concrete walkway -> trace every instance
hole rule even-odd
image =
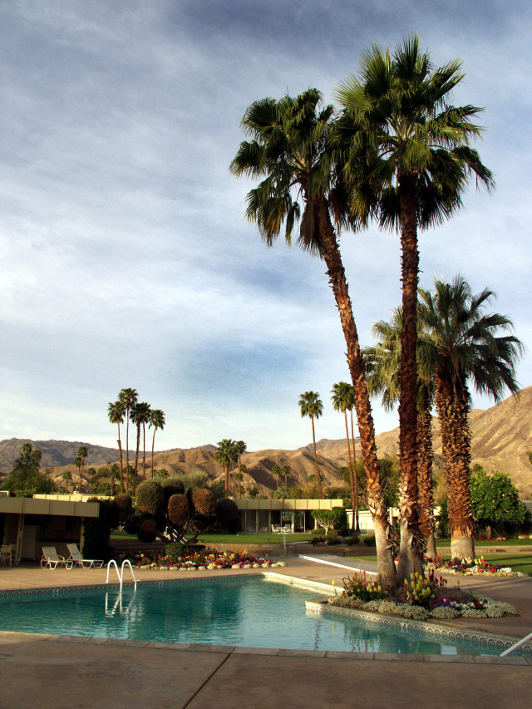
[[[0,709],[23,709],[31,707],[129,709],[133,706],[154,708],[229,709],[268,709],[277,705],[305,709],[366,707],[370,709],[411,707],[415,704],[433,709],[512,708],[521,709],[529,706],[532,693],[532,666],[523,658],[510,658],[506,661],[448,656],[384,655],[186,645],[8,633],[0,633]],[[491,579],[471,579],[471,583],[483,593],[512,602],[524,614],[515,625],[510,618],[478,620],[476,626],[489,630],[484,623],[496,624],[492,632],[520,636],[530,631],[532,579]],[[105,582],[105,569],[46,570],[16,567],[0,569],[0,590],[97,584]],[[273,570],[280,573],[328,583],[334,579],[339,587],[348,571],[291,558],[286,568]],[[197,573],[208,575],[257,573],[257,570],[213,572],[138,572],[139,579],[196,578]],[[460,580],[461,587],[470,583],[470,578]]]

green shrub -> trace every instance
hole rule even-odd
[[[139,484],[136,491],[136,506],[141,512],[153,515],[156,515],[160,513],[164,507],[164,495],[160,484],[154,480],[146,480]]]
[[[174,476],[175,477],[170,477],[161,482],[162,489],[164,498],[164,504],[167,505],[169,500],[172,495],[177,494],[184,494],[185,491],[183,483],[181,479]]]
[[[362,543],[368,546],[376,546],[375,535],[373,534],[365,534],[367,535],[362,535],[361,538]]]
[[[106,562],[111,556],[111,551],[109,545],[109,541],[111,530],[115,528],[119,522],[119,511],[113,501],[101,500],[97,498],[92,498],[88,501],[99,503],[99,518],[85,518],[83,523],[84,527],[84,542],[82,553],[85,558],[91,559],[104,559]]]
[[[166,545],[165,552],[166,555],[171,562],[175,562],[179,560],[183,556],[186,545],[179,542],[173,542]]]
[[[345,543],[350,546],[354,545],[359,543],[359,537],[356,533],[352,535],[345,538]]]
[[[168,516],[171,522],[179,527],[184,527],[190,520],[192,511],[187,497],[183,494],[174,494],[169,498],[168,505]]]
[[[223,498],[217,502],[215,510],[217,528],[221,531],[232,533],[239,531],[240,527],[240,519],[238,507],[234,501],[227,498]]]
[[[114,501],[115,505],[118,511],[122,520],[127,517],[131,511],[132,507],[132,500],[130,494],[121,493],[114,496]]]
[[[189,498],[196,513],[200,515],[210,515],[214,514],[216,508],[217,502],[215,495],[210,490],[203,488],[191,488],[189,491]]]

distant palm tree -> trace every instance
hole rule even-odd
[[[451,554],[453,558],[474,558],[474,526],[469,489],[471,440],[468,418],[471,402],[468,383],[472,383],[477,391],[491,395],[496,401],[500,401],[505,391],[517,394],[519,388],[516,380],[515,365],[523,350],[523,344],[512,334],[498,335],[499,331],[509,333],[513,325],[507,317],[498,313],[486,314],[485,308],[495,294],[487,288],[474,296],[468,283],[458,275],[451,284],[435,280],[435,293],[420,289],[419,317],[427,344],[433,348],[432,360],[434,364],[435,400],[441,427],[442,447],[447,477],[449,522],[451,537]]]
[[[346,439],[348,454],[348,466],[350,475],[351,497],[352,510],[353,514],[352,519],[352,527],[358,530],[358,496],[355,464],[354,455],[354,450],[352,457],[349,439],[349,432],[347,414],[347,410],[352,409],[354,404],[354,389],[348,382],[339,382],[333,385],[331,400],[332,400],[333,407],[336,411],[343,412],[345,421]]]
[[[79,446],[74,463],[78,467],[79,475],[79,492],[81,493],[83,488],[82,471],[86,459],[88,455],[87,447],[83,446]]]
[[[279,487],[279,480],[281,476],[281,467],[276,463],[274,463],[271,470],[272,474],[276,480],[276,489],[280,488]]]
[[[493,185],[492,173],[481,163],[478,153],[469,146],[470,141],[481,134],[481,128],[471,121],[482,109],[471,105],[456,107],[449,104],[450,93],[464,78],[458,59],[436,69],[432,64],[429,53],[421,51],[417,34],[405,39],[390,57],[389,50],[374,46],[362,56],[360,78],[350,77],[342,83],[336,94],[345,111],[337,124],[338,144],[347,154],[344,176],[350,190],[352,211],[364,224],[374,216],[384,228],[395,228],[400,232],[403,327],[401,341],[399,421],[400,425],[400,474],[410,498],[414,498],[417,475],[416,415],[417,397],[416,340],[417,300],[419,261],[417,230],[441,223],[462,205],[461,197],[472,174],[489,188]],[[419,521],[415,505],[408,520],[413,545],[419,542]],[[419,555],[423,550],[417,547],[412,553]]]
[[[315,434],[314,419],[321,417],[323,410],[323,405],[317,392],[308,391],[301,394],[298,403],[302,417],[310,416],[312,427],[313,445],[317,483],[318,485],[319,497],[323,499],[323,492],[321,474],[319,469],[315,438]]]
[[[129,471],[130,467],[129,462],[129,430],[130,410],[138,402],[138,394],[136,390],[132,388],[126,388],[119,391],[118,400],[123,407],[125,412],[126,430],[126,468],[127,472],[126,481],[126,491],[130,492],[130,480],[131,476]]]
[[[120,426],[124,421],[125,411],[123,403],[119,400],[115,402],[110,402],[108,405],[108,417],[111,423],[117,425],[118,429],[118,437],[117,441],[119,450],[120,470],[120,487],[122,494],[124,491],[123,460],[121,441]]]
[[[67,492],[70,492],[70,484],[72,481],[72,475],[71,471],[65,471],[62,475],[62,479],[66,482]]]
[[[140,433],[142,427],[143,433],[143,479],[145,479],[145,455],[146,449],[145,442],[145,426],[150,420],[150,413],[151,409],[149,403],[145,402],[139,402],[130,410],[130,419],[136,425],[137,429],[136,456],[135,457],[135,475],[138,475],[138,462],[140,443]]]
[[[165,415],[162,410],[152,409],[150,412],[150,418],[149,423],[153,430],[152,446],[151,457],[151,477],[154,478],[154,449],[155,435],[157,430],[163,430],[165,425]]]
[[[288,478],[291,474],[291,467],[288,465],[283,465],[280,472],[281,474],[284,478],[284,487],[287,488],[287,480]]]
[[[238,470],[240,473],[241,465],[241,456],[245,453],[247,449],[247,445],[244,441],[240,440],[235,442],[235,448],[237,453],[238,459],[237,463],[238,465]]]
[[[229,470],[231,463],[236,463],[238,459],[238,455],[234,440],[230,439],[223,439],[217,444],[218,448],[215,454],[215,459],[219,462],[224,465],[225,472],[224,489],[224,493],[226,497],[229,495]]]

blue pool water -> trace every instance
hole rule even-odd
[[[422,632],[409,632],[330,614],[317,615],[306,611],[304,602],[318,596],[310,591],[267,581],[262,577],[237,578],[233,577],[139,584],[136,592],[126,586],[120,596],[117,587],[68,590],[0,597],[0,630],[124,639],[160,641],[171,643],[204,643],[222,645],[371,652],[440,654],[500,654],[501,649],[429,635]]]

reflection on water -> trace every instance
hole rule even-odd
[[[57,593],[47,593],[0,599],[0,629],[16,631],[190,643],[206,643],[227,645],[369,652],[440,654],[499,654],[500,650],[473,646],[467,643],[443,639],[422,633],[407,633],[400,629],[329,614],[306,613],[304,602],[316,595],[309,591],[274,583],[266,583],[262,577],[233,577],[185,580],[181,583],[165,582],[139,585],[136,592],[131,587],[124,587],[123,591],[95,589]]]

